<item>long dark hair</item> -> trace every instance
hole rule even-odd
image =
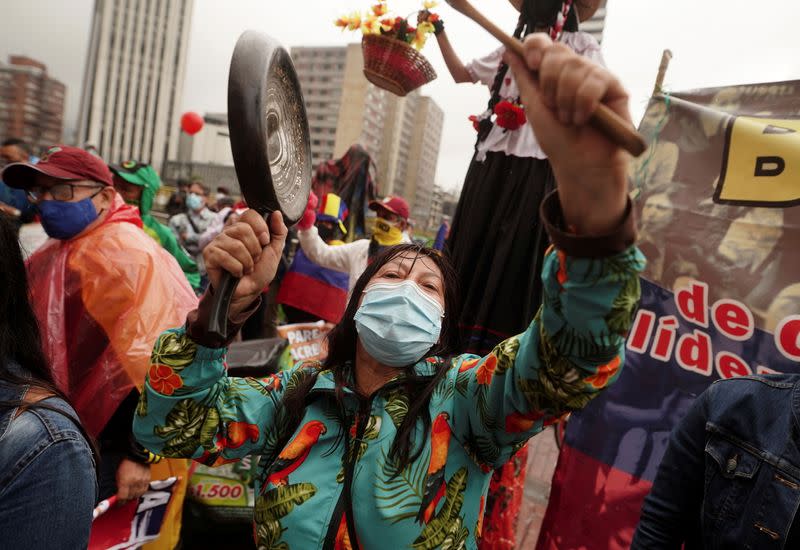
[[[427,354],[428,357],[440,357],[435,374],[431,376],[417,376],[412,365],[405,368],[404,390],[406,396],[413,396],[409,403],[408,411],[398,429],[390,453],[398,473],[422,453],[423,445],[412,451],[412,438],[418,419],[423,421],[423,434],[428,432],[431,422],[429,408],[431,396],[448,369],[449,357],[456,353],[459,343],[459,330],[460,304],[457,275],[449,259],[437,250],[412,244],[403,244],[387,248],[374,258],[354,285],[349,302],[342,319],[328,334],[328,355],[321,367],[332,371],[336,384],[336,398],[337,412],[344,431],[348,424],[344,411],[344,388],[350,383],[358,336],[354,320],[361,296],[370,281],[384,265],[400,255],[408,253],[431,260],[439,269],[443,278],[445,315],[439,341]],[[284,396],[283,404],[288,426],[296,427],[302,420],[307,403],[306,399],[316,377],[307,377]],[[286,435],[290,436],[294,428]]]
[[[524,0],[516,28],[513,35],[516,39],[521,39],[531,33],[548,29],[554,25],[558,14],[562,6],[562,0]],[[508,72],[509,68],[505,62],[501,62],[491,87],[491,95],[487,109],[492,114],[496,106],[501,100],[500,93],[504,80]],[[494,125],[490,115],[479,122],[478,135],[475,148],[489,136]],[[562,30],[574,32],[578,30],[578,17],[575,2],[571,7]]]
[[[55,384],[49,364],[43,351],[38,323],[30,303],[30,297],[26,271],[15,228],[5,215],[0,214],[0,272],[4,276],[0,288],[0,383],[16,386],[29,386],[47,395],[54,395],[69,403],[65,395]],[[47,409],[62,414],[66,414],[63,410],[53,407],[42,401],[33,402],[22,399],[9,401],[0,401],[0,409],[19,408],[23,410],[35,408]],[[68,415],[78,426],[97,458],[95,442],[86,432],[78,419]],[[20,371],[14,372],[10,367],[12,363],[19,365]]]

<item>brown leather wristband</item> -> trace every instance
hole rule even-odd
[[[636,229],[635,214],[629,197],[623,219],[615,230],[605,235],[581,236],[572,234],[567,230],[557,190],[550,193],[541,204],[540,214],[551,241],[556,248],[564,252],[569,256],[578,258],[599,259],[622,253],[636,242]]]

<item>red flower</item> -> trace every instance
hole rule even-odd
[[[387,12],[387,7],[385,3],[381,2],[380,3],[373,5],[372,8],[374,15],[379,17],[385,15]]]
[[[173,394],[175,390],[183,386],[183,382],[180,376],[170,367],[165,365],[153,364],[149,370],[149,381],[152,388],[160,394],[169,396]]]
[[[494,112],[496,116],[496,124],[500,127],[512,131],[516,130],[525,124],[526,120],[525,112],[522,107],[506,100],[498,103],[494,108]]]
[[[595,388],[601,389],[607,385],[610,378],[614,376],[620,368],[621,360],[620,356],[616,356],[612,361],[605,365],[600,366],[595,374],[586,378],[585,382],[592,385]]]
[[[472,115],[468,118],[472,123],[473,127],[475,131],[479,131],[480,125],[480,121],[477,115]]]
[[[493,354],[488,355],[478,368],[476,372],[476,379],[479,385],[488,385],[491,381],[498,362],[497,357]]]

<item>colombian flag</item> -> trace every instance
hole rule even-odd
[[[302,250],[298,250],[291,266],[283,279],[277,298],[278,303],[285,304],[309,313],[319,318],[332,323],[338,323],[345,311],[349,285],[348,274],[322,267],[314,263],[304,254]]]

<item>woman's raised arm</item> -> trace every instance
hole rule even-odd
[[[454,379],[454,428],[457,434],[488,465],[501,465],[524,441],[566,413],[581,408],[618,377],[624,358],[624,343],[639,297],[639,275],[646,261],[635,246],[635,224],[627,190],[626,172],[629,159],[627,153],[585,123],[601,101],[630,121],[625,90],[610,72],[541,34],[529,36],[525,43],[525,60],[506,52],[506,58],[519,84],[526,113],[551,163],[559,188],[542,204],[542,216],[554,247],[548,252],[543,270],[544,288],[543,307],[526,332],[503,342],[485,358],[461,357],[451,375]],[[538,71],[538,82],[531,72]]]

